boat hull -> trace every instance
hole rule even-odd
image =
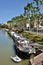
[[[30,58],[31,53],[30,55],[28,52],[25,52],[18,49],[20,48],[17,48],[16,44],[15,46],[16,54],[23,59],[28,58]]]

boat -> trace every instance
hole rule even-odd
[[[12,36],[13,36],[15,32],[11,31],[10,34]]]
[[[11,59],[16,62],[20,62],[21,61],[21,57],[20,59],[17,55],[14,57],[11,56]]]
[[[8,32],[9,30],[10,29],[6,29],[5,27],[5,31]]]

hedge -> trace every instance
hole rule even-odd
[[[43,33],[42,35],[40,34],[37,35],[36,33],[28,32],[22,32],[21,34],[25,37],[29,39],[34,42],[36,42],[40,44],[43,44]]]

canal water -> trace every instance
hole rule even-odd
[[[13,42],[12,38],[10,38],[8,34],[6,33],[8,32],[6,32],[1,29],[0,32],[0,65],[28,65],[28,60],[26,59],[23,60],[22,58],[22,61],[18,63],[14,62],[10,59],[11,56],[15,56],[16,55],[15,51],[14,46],[15,43]]]

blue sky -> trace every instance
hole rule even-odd
[[[24,6],[29,2],[33,0],[0,0],[0,23],[2,23],[6,22],[11,19],[11,18],[19,15],[24,13]],[[43,12],[43,6],[41,9],[41,12]]]

